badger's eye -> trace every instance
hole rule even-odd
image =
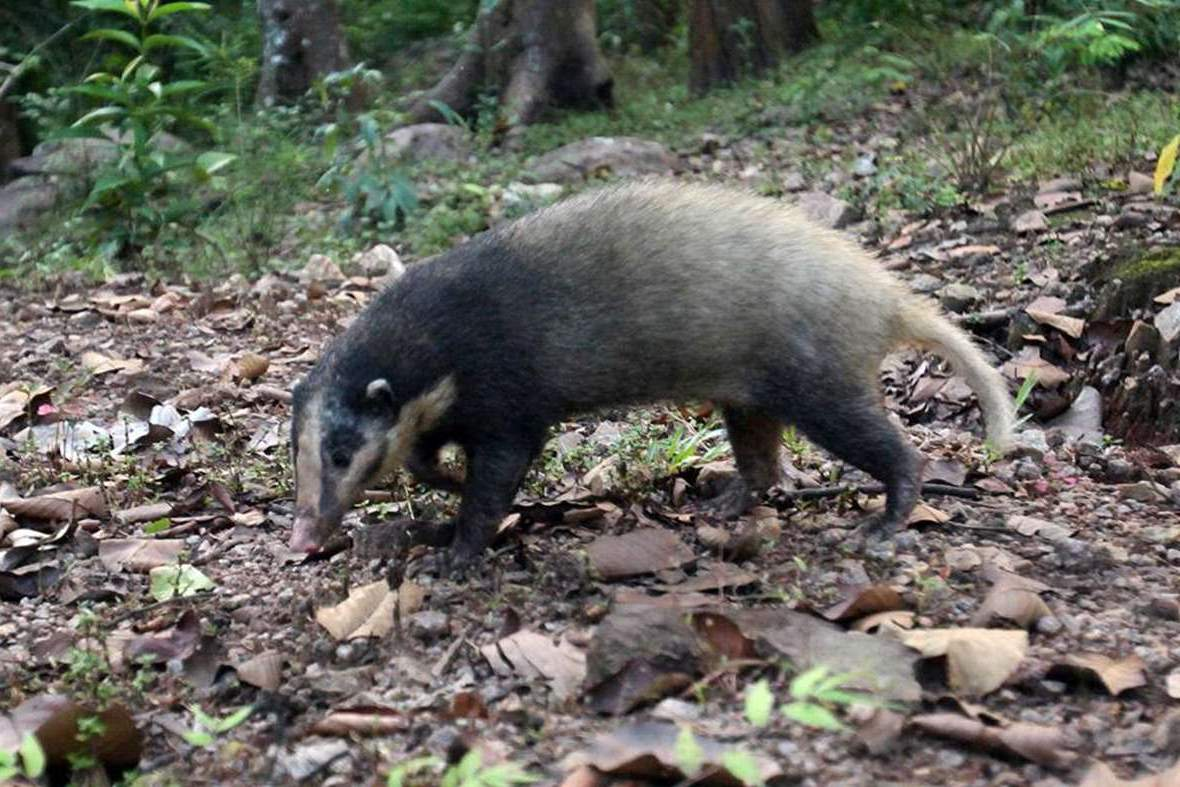
[[[346,468],[350,462],[350,457],[349,452],[343,449],[335,449],[330,452],[329,458],[332,464],[338,468]]]

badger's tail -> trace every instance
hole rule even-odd
[[[931,348],[950,361],[956,372],[964,377],[977,396],[985,419],[988,440],[996,450],[1003,452],[1011,446],[1016,423],[1014,403],[1008,393],[1007,386],[1001,374],[988,363],[966,333],[953,325],[924,302],[913,299],[904,304],[899,313],[899,341]]]

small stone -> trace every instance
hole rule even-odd
[[[1146,480],[1133,483],[1117,485],[1118,495],[1125,499],[1146,503],[1165,502],[1168,498],[1167,491],[1158,484]]]
[[[877,168],[874,161],[875,157],[871,154],[858,158],[854,163],[852,169],[852,174],[857,177],[865,178],[876,174]]]
[[[945,308],[953,312],[960,313],[965,311],[974,304],[982,300],[982,293],[976,288],[963,283],[955,282],[947,285],[938,291],[938,297]]]
[[[1138,470],[1135,465],[1125,459],[1117,458],[1111,458],[1106,465],[1106,478],[1109,482],[1118,484],[1132,482],[1138,474]]]
[[[807,191],[799,194],[798,205],[805,215],[811,220],[823,226],[833,229],[842,229],[854,220],[854,210],[850,204],[824,192],[816,191]]]
[[[792,171],[784,177],[782,186],[784,190],[793,192],[800,191],[806,188],[806,181],[803,175],[796,171]]]
[[[1018,433],[1013,441],[1012,455],[1031,458],[1037,461],[1041,460],[1050,449],[1047,440],[1043,431],[1038,429],[1025,429]]]
[[[1061,631],[1063,627],[1059,619],[1051,615],[1046,615],[1037,619],[1036,628],[1039,633],[1049,636],[1055,635]]]
[[[1169,344],[1173,344],[1180,336],[1180,301],[1176,301],[1157,314],[1154,319],[1154,325],[1163,340]]]
[[[1021,234],[1044,231],[1049,229],[1049,224],[1044,214],[1038,210],[1030,210],[1021,214],[1014,219],[1012,223],[1012,229],[1016,232]]]
[[[387,245],[383,244],[377,244],[361,255],[357,261],[360,271],[366,276],[375,278],[380,277],[389,277],[391,281],[401,276],[407,270],[396,251]]]
[[[319,254],[312,254],[305,266],[299,273],[298,278],[304,284],[318,283],[339,282],[344,280],[344,274],[332,259],[325,255]]]
[[[935,276],[924,273],[920,273],[910,278],[909,284],[913,291],[920,294],[931,294],[936,292],[943,288],[944,284],[943,280]]]
[[[1178,602],[1176,596],[1172,594],[1158,595],[1150,599],[1148,606],[1148,611],[1153,615],[1164,620],[1175,621],[1180,621],[1180,602]]]
[[[1154,190],[1154,179],[1151,175],[1134,171],[1128,173],[1127,181],[1128,185],[1127,192],[1131,194],[1151,194]]]
[[[410,616],[408,622],[408,630],[413,637],[426,643],[432,642],[448,634],[450,630],[447,615],[437,610],[423,610]]]
[[[99,313],[91,310],[86,310],[74,314],[70,316],[69,321],[71,328],[78,329],[87,329],[95,327],[102,323],[103,319]]]
[[[701,708],[696,704],[673,698],[666,698],[657,704],[650,713],[653,717],[670,721],[681,721],[688,722],[695,721],[700,718]]]

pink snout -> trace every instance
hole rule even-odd
[[[295,519],[288,545],[290,550],[310,554],[316,554],[322,550],[325,539],[324,532],[326,528],[312,516],[298,515]]]

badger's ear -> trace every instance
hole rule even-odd
[[[371,381],[366,388],[366,396],[370,401],[385,402],[387,403],[392,402],[392,390],[387,380],[383,378],[379,378]]]

